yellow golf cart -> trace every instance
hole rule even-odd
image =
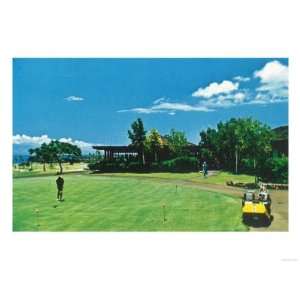
[[[271,199],[270,194],[266,191],[261,191],[257,196],[255,191],[245,191],[242,202],[242,206],[243,222],[248,225],[257,227],[262,226],[269,226],[272,220],[271,211]]]

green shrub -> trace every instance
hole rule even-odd
[[[140,172],[145,171],[147,170],[147,166],[145,166],[139,162],[129,162],[127,166],[127,170],[130,172]]]
[[[88,164],[88,166],[91,171],[106,172],[121,172],[126,170],[126,165],[123,163],[118,162],[120,161],[111,161],[101,160],[101,161],[94,163],[92,163]]]
[[[254,167],[254,161],[253,159],[243,158],[239,166],[239,173],[243,173],[251,175],[255,175],[256,173],[256,169]]]
[[[288,157],[284,156],[278,157],[273,157],[268,159],[263,163],[261,165],[259,169],[259,177],[260,175],[262,181],[276,183],[283,183],[287,184],[288,182]]]
[[[156,172],[158,172],[162,170],[162,168],[161,163],[157,162],[153,162],[151,165],[151,171]]]
[[[147,166],[143,166],[140,162],[135,161],[131,161],[127,162],[121,159],[115,159],[117,160],[112,160],[110,161],[106,160],[102,160],[98,162],[88,164],[88,166],[91,171],[104,172],[128,172],[126,171],[133,172],[139,172],[144,171],[148,169]]]
[[[104,172],[150,172],[148,171],[157,172],[190,172],[198,170],[198,163],[197,158],[188,156],[179,157],[171,160],[167,160],[160,162],[155,162],[150,165],[148,164],[144,165],[137,161],[127,161],[120,159],[113,160],[109,161],[107,160],[103,160],[93,163],[88,164],[88,166],[91,171]]]
[[[197,171],[198,169],[198,161],[196,157],[182,156],[184,157],[180,157],[170,160],[163,161],[161,165],[161,169],[164,171],[175,172],[190,172]]]
[[[88,167],[91,171],[99,171],[100,167],[100,164],[97,162],[92,162],[94,163],[90,163],[89,162]]]

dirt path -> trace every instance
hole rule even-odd
[[[273,220],[270,226],[269,227],[265,227],[251,228],[251,231],[288,231],[288,191],[279,191],[271,190],[270,193],[272,201],[272,212]]]
[[[266,227],[250,227],[250,231],[260,231],[264,232],[268,231],[288,231],[288,191],[269,190],[272,201],[272,212],[273,220],[270,226]],[[208,191],[217,192],[241,198],[244,192],[244,189],[225,185],[208,183],[198,183],[188,180],[181,179],[159,178],[145,176],[141,177],[137,175],[138,176],[128,176],[128,178],[133,178],[139,180],[149,180],[163,182],[170,184],[188,186],[202,190]],[[115,175],[99,174],[95,176],[116,177],[123,178],[127,176],[121,175]]]

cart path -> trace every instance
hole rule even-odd
[[[244,192],[243,188],[234,187],[220,184],[206,183],[199,183],[186,179],[179,179],[163,178],[147,176],[132,176],[108,174],[98,174],[94,176],[112,177],[125,178],[130,178],[143,181],[144,180],[149,180],[156,181],[162,183],[193,187],[202,190],[221,193],[236,197],[242,198]],[[271,213],[273,217],[273,220],[270,226],[266,227],[250,227],[250,231],[271,232],[288,231],[288,191],[284,190],[269,190],[272,201],[272,209]]]

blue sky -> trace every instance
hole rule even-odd
[[[166,134],[173,128],[184,131],[191,142],[198,143],[200,130],[215,126],[221,120],[225,121],[232,117],[253,117],[273,127],[288,124],[288,60],[283,58],[203,59],[38,59],[16,58],[13,62],[13,95],[14,99],[13,116],[14,145],[21,148],[47,142],[51,139],[59,139],[69,141],[87,149],[93,144],[109,144],[113,145],[128,144],[127,131],[133,121],[139,117],[143,119],[146,129],[157,128],[162,134]]]

